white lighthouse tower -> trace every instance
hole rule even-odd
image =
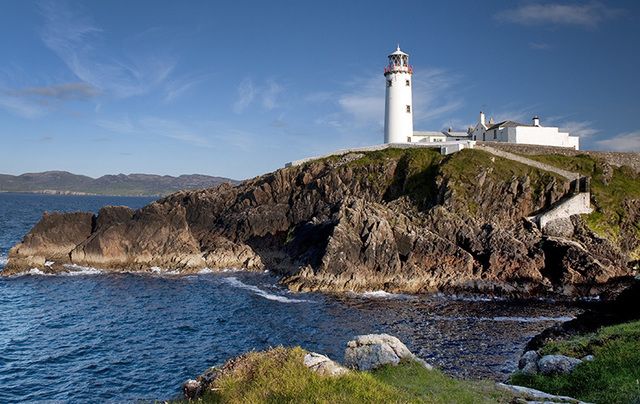
[[[389,61],[388,65],[384,70],[384,74],[386,82],[385,118],[384,143],[406,143],[413,134],[412,80],[413,71],[408,62],[408,54],[401,51],[399,45],[397,49],[388,56]]]

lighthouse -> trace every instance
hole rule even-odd
[[[408,62],[408,54],[401,51],[398,44],[397,50],[388,55],[389,62],[384,71],[386,86],[384,143],[404,143],[409,142],[413,132],[412,80],[413,71]]]

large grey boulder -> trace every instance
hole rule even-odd
[[[416,357],[398,338],[385,334],[371,334],[358,336],[353,340],[348,342],[345,352],[345,366],[360,370],[371,370],[388,364],[393,365],[397,365],[403,360],[414,360],[419,362],[428,369],[432,369],[431,365]]]
[[[579,359],[578,359],[562,355],[544,355],[538,362],[538,368],[540,373],[544,375],[563,374],[567,374],[571,372],[578,365],[583,362]]]
[[[305,354],[304,361],[304,365],[311,370],[316,373],[325,376],[338,376],[347,373],[349,370],[324,355],[312,352]]]
[[[519,361],[519,368],[520,372],[524,374],[529,375],[537,374],[539,369],[538,368],[538,363],[540,356],[537,351],[532,350],[524,353],[521,357]]]

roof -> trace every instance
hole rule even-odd
[[[527,125],[514,121],[506,120],[508,121],[503,121],[492,125],[487,128],[487,130],[497,129],[500,127],[511,127],[526,126],[530,126],[532,125]]]
[[[446,136],[445,133],[436,131],[414,131],[413,134],[413,136],[437,136],[442,137]]]
[[[400,50],[400,48],[398,44],[396,51],[395,51],[388,56],[395,55],[404,55],[408,56],[408,54]]]
[[[448,137],[454,137],[458,138],[463,137],[468,137],[471,135],[465,131],[442,131],[442,134],[447,136]]]

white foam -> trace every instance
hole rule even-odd
[[[276,301],[284,303],[296,303],[311,302],[308,300],[298,299],[294,299],[288,298],[284,296],[272,294],[265,291],[261,289],[256,286],[245,284],[235,277],[226,277],[221,279],[231,285],[236,287],[254,292],[257,295],[264,298],[269,300]]]
[[[72,276],[89,275],[93,275],[102,274],[103,270],[97,268],[78,265],[76,264],[64,264],[63,267],[69,271],[67,272],[62,272],[58,275],[65,276]]]
[[[411,300],[417,298],[414,296],[404,294],[400,294],[390,293],[382,290],[378,290],[374,291],[359,293],[354,293],[355,296],[360,297],[374,299],[384,299],[391,300],[395,299],[406,300]]]
[[[198,271],[198,274],[208,274],[216,272],[213,269],[206,267]]]
[[[170,269],[154,266],[150,268],[152,274],[161,275],[178,275],[182,273],[179,270],[175,269]]]
[[[548,322],[567,322],[576,318],[572,316],[561,316],[557,317],[539,316],[526,317],[522,316],[507,316],[485,317],[463,316],[432,316],[431,319],[438,321],[477,321],[508,322],[527,323]]]
[[[0,266],[4,266],[6,265],[8,261],[8,257],[6,255],[2,254],[0,254]]]

